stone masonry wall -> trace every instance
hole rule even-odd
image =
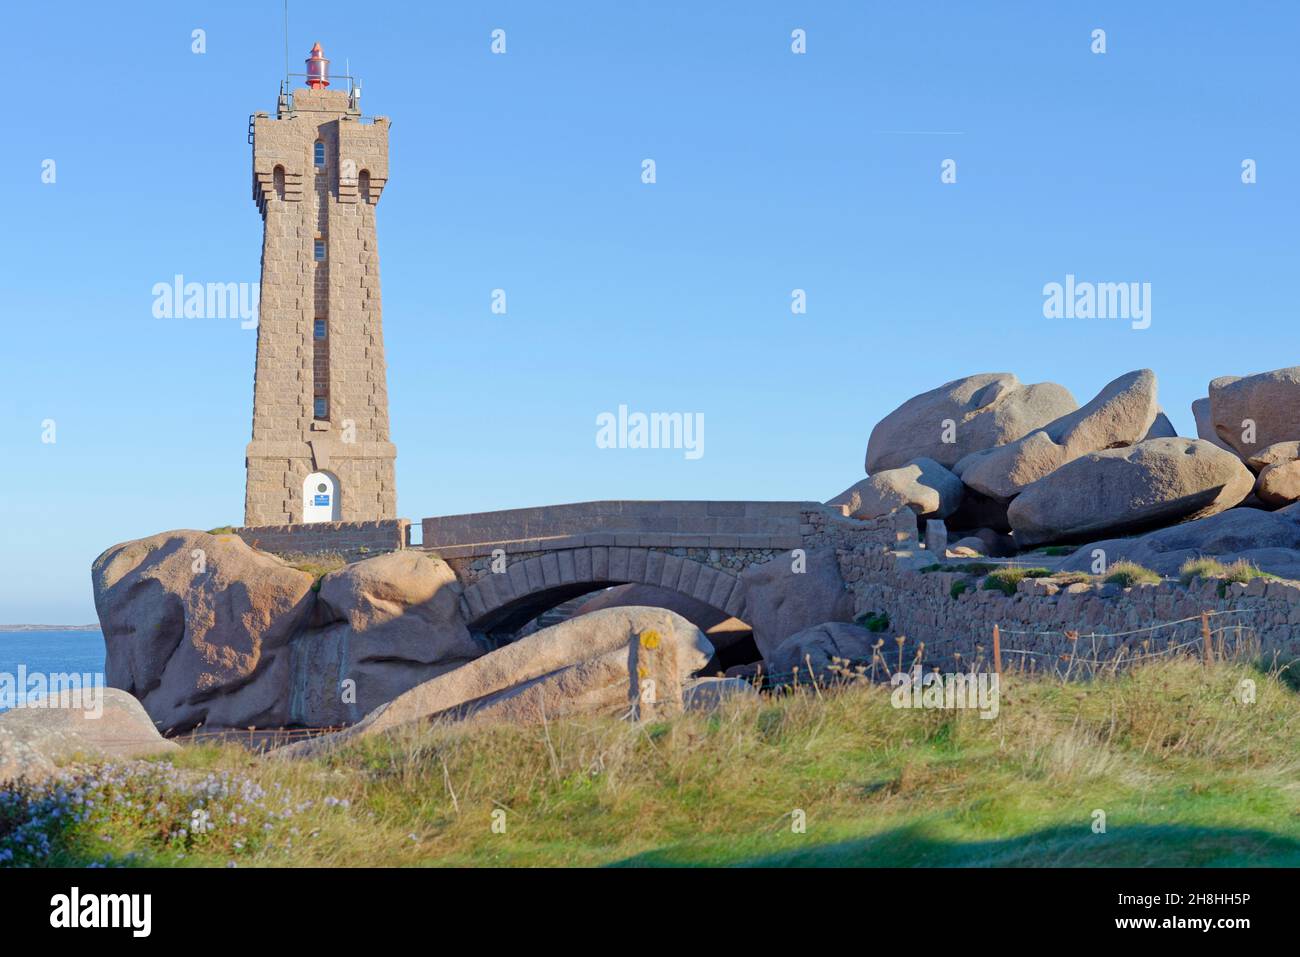
[[[673,556],[737,576],[747,568],[770,560],[776,555],[786,553],[768,549],[736,549],[665,547],[648,547],[640,550]],[[452,557],[446,560],[464,586],[472,584],[493,573],[493,558],[489,555]],[[512,565],[554,553],[546,551],[510,552],[503,563],[506,570]]]
[[[273,554],[331,552],[339,552],[349,563],[404,548],[410,523],[406,518],[389,520],[258,526],[234,528],[232,532],[251,546]]]
[[[820,507],[813,503],[787,502],[610,500],[425,518],[423,522],[423,544],[447,555],[458,554],[453,549],[495,543],[510,543],[509,552],[541,548],[596,546],[691,547],[735,548],[750,545],[789,549],[800,546],[800,510]],[[558,541],[565,537],[574,539],[566,544]]]
[[[957,573],[919,571],[935,559],[916,548],[912,515],[897,513],[873,521],[877,531],[838,551],[842,573],[855,598],[855,614],[887,613],[891,624],[884,637],[887,660],[892,661],[896,635],[907,637],[907,662],[920,642],[925,642],[925,661],[948,669],[959,652],[968,663],[981,653],[989,660],[993,624],[999,625],[1004,662],[1033,660],[1036,668],[1055,667],[1066,655],[1107,660],[1120,653],[1126,657],[1163,651],[1171,644],[1200,643],[1202,612],[1209,612],[1214,640],[1232,646],[1239,636],[1258,645],[1260,652],[1287,660],[1300,656],[1300,582],[1256,579],[1247,584],[1198,581],[1185,586],[1174,580],[1124,589],[1116,585],[1075,584],[1062,587],[1042,580],[1024,579],[1013,596],[994,590],[974,590],[975,578]],[[953,583],[964,579],[973,587],[953,597]],[[1067,630],[1080,633],[1074,640],[1065,635]]]

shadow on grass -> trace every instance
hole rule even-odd
[[[720,843],[685,843],[636,855],[609,865],[616,867],[671,867],[694,866],[769,867],[1300,867],[1300,841],[1264,830],[1145,824],[1111,828],[1107,834],[1093,834],[1087,825],[1049,828],[1002,840],[962,841],[935,836],[927,825],[913,825],[862,838],[829,843],[806,843],[806,836],[774,832],[763,843],[786,843],[789,848],[778,852],[746,855],[742,847]],[[74,828],[57,825],[43,829],[50,839],[44,853],[5,863],[63,867],[195,866],[199,861],[149,853],[125,855]]]
[[[1282,685],[1293,692],[1300,693],[1300,658],[1287,661],[1276,661],[1262,658],[1252,663],[1253,669],[1263,676],[1275,676]]]
[[[1300,867],[1300,841],[1264,830],[1145,824],[1111,828],[1108,834],[1093,834],[1087,825],[1049,828],[1008,839],[967,842],[936,837],[923,824],[895,829],[872,836],[832,843],[812,844],[783,851],[748,857],[703,853],[697,848],[682,846],[647,852],[618,862],[613,866],[634,867],[713,865],[747,867]],[[800,835],[780,835],[780,840],[799,841]]]

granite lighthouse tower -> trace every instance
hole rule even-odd
[[[246,525],[387,519],[396,517],[395,448],[390,441],[375,210],[388,178],[388,119],[363,117],[359,108],[360,85],[349,77],[338,78],[332,89],[328,63],[318,42],[307,61],[304,88],[293,89],[286,79],[275,117],[260,112],[249,119],[253,151],[253,195],[264,222],[252,433],[246,452]]]

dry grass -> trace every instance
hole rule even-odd
[[[329,573],[340,569],[346,566],[346,560],[340,553],[332,551],[321,551],[312,553],[290,552],[278,556],[284,561],[295,569],[306,572],[318,579]]]
[[[1050,579],[1054,583],[1063,587],[1073,584],[1095,584],[1098,578],[1090,573],[1079,571],[1054,572]]]

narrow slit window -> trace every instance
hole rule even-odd
[[[327,336],[327,325],[325,319],[315,319],[313,334],[315,340],[325,340]]]
[[[314,243],[314,259],[318,262],[323,262],[326,258],[326,247],[324,239],[316,239]]]
[[[328,420],[328,398],[321,396],[317,396],[314,400],[314,416],[316,420]]]
[[[323,170],[326,165],[326,161],[325,146],[323,142],[318,140],[314,145],[314,165],[319,170]]]

